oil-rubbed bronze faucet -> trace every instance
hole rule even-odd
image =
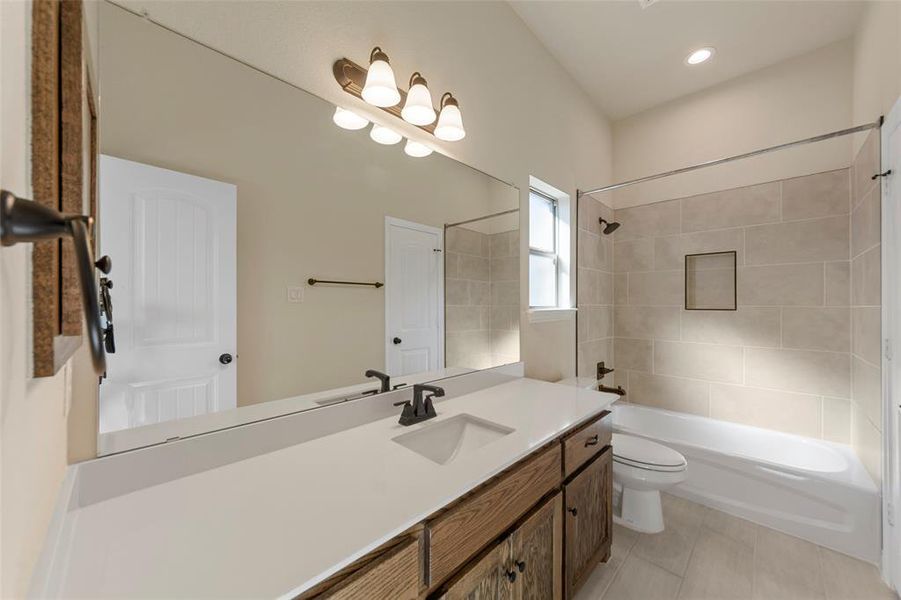
[[[404,405],[401,416],[399,420],[399,424],[406,426],[421,422],[436,417],[437,415],[432,402],[432,397],[442,397],[446,394],[441,387],[424,384],[415,384],[413,390],[413,397],[412,406],[410,401],[402,401],[393,404],[396,406]],[[429,393],[423,397],[428,391]]]

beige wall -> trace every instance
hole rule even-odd
[[[621,181],[636,178],[848,127],[851,120],[852,46],[850,41],[844,41],[754,72],[619,121],[614,124],[614,180]],[[639,185],[598,196],[601,200],[620,208],[845,167],[850,163],[850,142],[847,138],[794,149]]]
[[[387,51],[400,81],[417,69],[425,74],[433,91],[453,90],[460,101],[468,134],[461,142],[438,144],[443,152],[520,188],[521,230],[527,231],[529,175],[533,175],[574,197],[576,188],[590,182],[610,180],[611,138],[608,123],[580,88],[531,33],[505,2],[297,2],[280,5],[226,2],[162,2],[130,0],[124,3],[137,10],[145,7],[153,19],[288,80],[328,100],[365,111],[366,106],[341,91],[330,74],[332,62],[343,55],[364,64],[371,48],[377,44]],[[522,354],[527,374],[551,380],[575,373],[575,326],[573,314],[561,321],[534,323],[522,320]],[[521,305],[527,307],[527,253],[521,253]],[[412,131],[392,120],[405,134]],[[528,236],[522,235],[521,244],[525,249]],[[385,117],[374,111],[376,118],[385,121]]]
[[[30,244],[0,249],[0,597],[23,596],[46,531],[66,465],[67,449],[66,421],[70,370],[68,364],[54,377],[31,380]],[[0,6],[0,117],[0,172],[2,188],[30,198],[30,131],[29,118],[30,96],[30,2],[2,2]]]
[[[882,430],[881,321],[881,186],[870,178],[879,171],[880,137],[877,132],[871,132],[859,152],[851,168],[852,211],[850,227],[851,285],[851,333],[852,347],[851,378],[852,418],[851,443],[871,475],[877,482],[881,481]]]

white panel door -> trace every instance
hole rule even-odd
[[[386,369],[390,375],[397,376],[435,370],[443,366],[443,235],[439,229],[386,216]]]
[[[100,387],[100,433],[203,414],[236,407],[236,364],[219,360],[222,354],[236,355],[236,186],[229,184],[108,156],[101,156],[99,176],[100,214],[100,253],[112,257],[111,281],[117,351],[108,357],[108,376]]]

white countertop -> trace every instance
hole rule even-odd
[[[527,379],[520,379],[438,403],[438,418],[409,428],[398,425],[396,416],[85,506],[64,512],[43,584],[37,585],[36,593],[60,597],[291,597],[319,582],[477,486],[570,427],[600,412],[618,398],[614,395]],[[395,436],[465,412],[515,429],[512,433],[444,465],[438,465],[391,440]]]

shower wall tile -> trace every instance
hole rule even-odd
[[[878,254],[853,256],[851,248],[870,244],[875,229],[869,216],[873,203],[859,205],[857,229],[852,230],[852,187],[851,168],[615,211],[613,218],[623,226],[603,241],[614,244],[612,271],[615,381],[627,388],[626,400],[847,443],[852,440],[852,350],[862,353],[857,388],[862,399],[874,395],[865,369],[878,350],[876,311],[863,310],[865,302],[879,301]],[[685,254],[736,251],[738,302],[737,311],[684,311]],[[732,277],[706,283],[709,292],[731,293]],[[580,341],[607,333],[602,329],[593,331],[590,322],[579,324]],[[580,296],[598,297],[598,292],[583,289],[580,278]],[[579,368],[595,368],[586,359]],[[867,428],[858,426],[857,441]]]
[[[850,261],[840,261],[838,262],[828,262],[825,266],[825,304],[828,306],[850,306]]]
[[[851,402],[851,444],[855,452],[876,484],[880,486],[881,480],[882,450],[882,431],[868,419],[857,402]]]
[[[824,301],[824,263],[810,263],[806,264],[742,267],[738,268],[738,305],[759,306],[811,306],[822,305]]]
[[[709,383],[696,380],[648,374],[635,371],[629,371],[628,378],[627,398],[630,402],[703,416],[709,416]]]
[[[646,238],[630,241],[616,242],[614,246],[614,255],[613,270],[616,272],[637,271],[645,271],[654,269],[654,238]]]
[[[847,444],[851,444],[851,402],[847,399],[824,397],[822,400],[823,404],[822,413],[822,439],[838,443]]]
[[[680,336],[680,315],[681,309],[677,307],[660,307],[616,306],[614,310],[614,321],[615,335],[619,337],[678,340]]]
[[[839,216],[753,227],[746,229],[746,265],[768,265],[803,262],[844,260],[848,257],[849,245],[848,216]]]
[[[511,257],[491,258],[489,264],[490,280],[500,280],[519,281],[519,271],[520,265],[519,256]]]
[[[881,432],[882,429],[881,390],[881,369],[862,360],[855,355],[852,359],[852,396],[857,404],[862,408],[865,415]]]
[[[446,328],[447,332],[466,331],[488,329],[488,306],[446,306]]]
[[[822,217],[836,215],[847,215],[850,210],[850,178],[849,169],[842,169],[807,176],[784,180],[782,190],[782,217],[785,221]]]
[[[630,274],[628,280],[628,303],[638,305],[682,306],[684,291],[684,274],[682,270],[672,271],[638,272]]]
[[[577,373],[581,375],[594,375],[596,362],[604,361],[612,367],[614,358],[613,345],[614,317],[613,313],[614,293],[614,277],[612,271],[615,250],[611,236],[602,234],[598,221],[601,217],[613,221],[613,209],[590,197],[583,197],[579,202],[579,226],[577,234],[578,256],[578,268],[577,295],[578,303],[577,326]]]
[[[489,256],[494,259],[507,257],[514,258],[518,258],[520,250],[519,243],[519,230],[511,230],[513,231],[495,233],[488,236],[489,240]]]
[[[447,251],[457,253],[488,257],[489,253],[489,243],[487,235],[473,230],[462,227],[452,227],[447,230],[445,244]]]
[[[851,168],[852,194],[852,210],[868,195],[872,188],[880,186],[871,178],[875,174],[881,172],[880,165],[880,136],[878,130],[873,130],[868,134],[857,155]]]
[[[678,342],[655,340],[653,360],[654,372],[657,374],[728,383],[743,383],[743,351],[741,347],[720,345]]]
[[[682,200],[682,232],[688,232],[709,230],[776,222],[781,220],[781,182],[774,182],[690,197]]]
[[[846,353],[850,352],[851,341],[850,308],[834,308],[784,307],[783,312],[783,346],[787,348],[822,350]]]
[[[850,367],[849,354],[806,350],[745,348],[745,383],[751,386],[846,398],[850,397]]]
[[[644,339],[635,339],[616,337],[614,343],[614,353],[617,369],[626,370],[633,370],[651,373],[652,368],[653,354],[653,341]]]
[[[851,309],[852,326],[851,330],[852,346],[852,354],[874,365],[880,365],[882,340],[881,327],[881,306],[866,306],[864,307],[855,307]]]
[[[851,257],[856,257],[862,253],[880,244],[881,232],[881,189],[875,185],[869,193],[855,208],[851,217]]]
[[[682,318],[682,337],[684,341],[764,347],[779,347],[781,340],[781,309],[777,307],[739,307],[738,311],[684,311]]]
[[[851,306],[881,306],[881,246],[877,246],[865,252],[851,261]]]
[[[608,270],[607,245],[603,243],[601,236],[584,231],[580,231],[578,239],[579,246],[578,248],[580,265],[584,267],[601,270]]]
[[[821,408],[821,398],[815,395],[794,393],[735,385],[728,385],[713,383],[710,389],[710,417],[815,438],[820,438]]]
[[[609,368],[614,362],[613,338],[606,338],[606,339],[583,342],[578,344],[577,360],[578,372],[583,376],[593,376],[596,372],[596,364],[603,360]]]
[[[679,200],[674,200],[623,209],[615,211],[615,220],[623,224],[616,233],[616,239],[622,241],[640,238],[650,238],[680,233],[681,206]]]
[[[586,305],[600,304],[600,272],[592,269],[579,267],[578,271],[577,292],[577,302],[580,307]]]
[[[579,209],[578,213],[579,229],[587,231],[596,235],[600,235],[601,229],[599,219],[603,218],[609,222],[613,220],[613,210],[604,204],[590,197],[579,200]]]
[[[489,281],[489,263],[488,258],[484,257],[463,254],[459,256],[458,276],[462,279],[485,281]]]
[[[613,337],[614,326],[613,325],[613,306],[597,306],[588,308],[588,321],[589,323],[587,339],[594,340],[604,338]]]
[[[489,328],[492,330],[501,330],[520,331],[519,307],[518,306],[489,306]]]

